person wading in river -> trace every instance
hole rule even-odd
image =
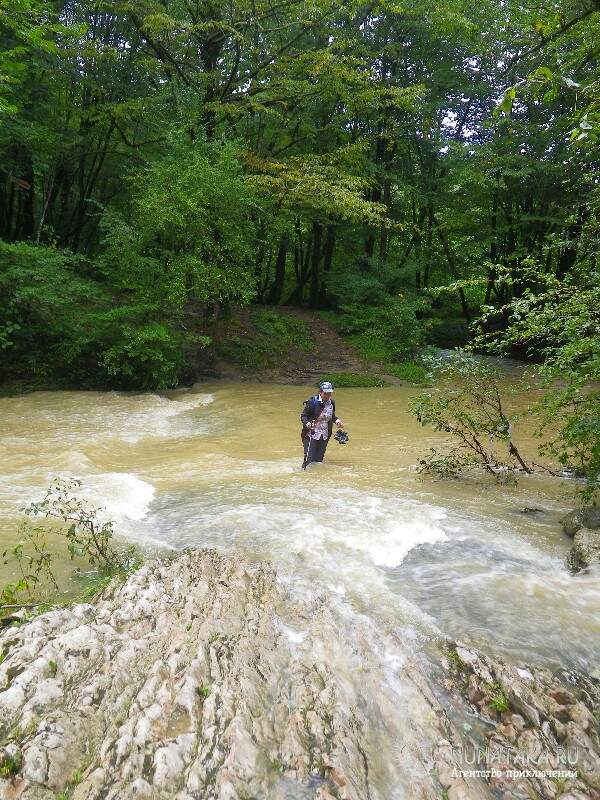
[[[309,464],[315,462],[322,462],[332,430],[334,422],[339,428],[343,426],[343,422],[335,413],[335,403],[332,397],[333,387],[330,382],[324,381],[320,385],[318,394],[308,400],[301,415],[303,426],[303,434],[304,456],[303,469]]]

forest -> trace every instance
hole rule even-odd
[[[345,333],[366,334],[375,357],[398,362],[425,344],[511,354],[537,362],[548,381],[563,381],[547,397],[546,412],[562,422],[563,456],[572,447],[586,450],[583,460],[593,475],[600,469],[600,402],[588,385],[600,377],[600,281],[599,268],[600,0],[532,0],[528,3],[454,0],[228,0],[3,0],[0,17],[0,382],[35,387],[165,389],[193,380],[191,357],[210,344],[210,322],[227,319],[231,309],[249,304],[303,306],[334,317]]]

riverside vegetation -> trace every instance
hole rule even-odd
[[[600,464],[598,392],[585,388],[599,377],[598,308],[598,34],[598,0],[539,2],[525,8],[512,3],[419,0],[408,7],[385,1],[215,3],[7,0],[0,11],[0,256],[2,381],[11,389],[50,386],[162,389],[195,379],[214,338],[213,324],[225,321],[236,304],[303,305],[324,311],[366,359],[391,366],[386,374],[425,378],[413,356],[421,345],[458,346],[473,338],[477,348],[521,354],[539,363],[550,390],[540,409],[550,438],[545,452],[586,475],[593,495]],[[224,324],[217,346],[242,359],[236,335]]]
[[[300,383],[328,377],[340,387],[377,387],[396,381],[426,386],[412,400],[411,413],[447,442],[421,458],[418,469],[451,481],[475,471],[503,484],[540,471],[570,475],[582,506],[563,518],[564,533],[574,539],[567,566],[592,577],[600,559],[600,391],[599,0],[514,2],[309,0],[231,0],[4,0],[0,15],[0,380],[7,395],[35,389],[166,390],[225,373],[223,363],[253,378],[291,364]],[[17,577],[2,588],[3,622],[0,657],[0,792],[26,800],[281,797],[301,789],[312,800],[385,798],[399,786],[409,798],[599,798],[600,750],[597,676],[505,664],[467,644],[432,635],[434,667],[426,667],[386,624],[379,632],[358,616],[349,621],[325,596],[294,598],[269,565],[204,549],[144,564],[135,549],[119,542],[113,522],[81,498],[79,482],[59,481],[27,509],[20,540],[2,553]],[[537,421],[538,460],[524,454],[489,354],[527,360],[544,395],[526,412]],[[575,777],[460,777],[467,743],[545,767],[566,766],[560,754],[574,747],[580,756]],[[87,596],[62,595],[50,537],[57,540]],[[303,369],[330,334],[346,362],[318,361],[319,376]],[[399,696],[411,713],[395,717]],[[390,681],[389,663],[403,665]]]
[[[139,557],[134,546],[114,545],[114,523],[104,517],[102,512],[81,498],[78,492],[82,483],[77,480],[56,479],[49,487],[41,500],[30,503],[23,511],[27,517],[58,521],[55,525],[32,524],[28,519],[21,524],[19,541],[9,550],[3,551],[2,556],[5,564],[12,562],[14,571],[18,576],[17,580],[2,587],[0,594],[0,609],[16,609],[26,607],[44,607],[46,601],[54,601],[60,590],[52,564],[57,554],[48,547],[48,537],[54,535],[64,540],[64,548],[69,559],[92,568],[93,575],[86,588],[86,595],[90,596],[117,575],[123,578],[140,564]]]

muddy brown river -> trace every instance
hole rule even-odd
[[[574,484],[547,476],[524,476],[517,487],[499,487],[486,477],[444,482],[419,476],[414,467],[421,453],[441,442],[439,435],[421,428],[406,410],[415,388],[349,389],[336,391],[337,409],[351,437],[348,445],[330,444],[325,462],[302,472],[298,414],[311,388],[220,382],[164,394],[42,392],[0,400],[0,443],[2,462],[0,489],[1,535],[5,545],[16,540],[21,506],[39,497],[54,476],[79,477],[86,497],[105,509],[123,535],[149,553],[207,546],[273,561],[281,578],[300,594],[324,592],[345,615],[356,615],[383,630],[391,630],[412,650],[422,648],[439,632],[463,639],[510,660],[579,667],[593,673],[600,662],[600,571],[572,576],[563,565],[569,543],[557,521],[574,503]],[[531,431],[517,429],[517,440],[533,453]],[[1,567],[3,581],[11,577],[9,567]],[[512,404],[524,407],[530,398],[520,398]],[[526,506],[540,510],[525,514]]]

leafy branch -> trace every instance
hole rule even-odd
[[[410,410],[421,424],[451,435],[459,443],[444,455],[432,448],[429,456],[419,462],[419,471],[433,473],[443,477],[458,477],[466,467],[478,465],[496,478],[506,480],[516,472],[532,473],[533,469],[524,459],[512,438],[512,421],[505,410],[498,383],[497,372],[473,356],[459,351],[452,359],[431,358],[429,363],[436,380],[436,389],[420,394],[411,402]],[[500,453],[506,447],[506,455]]]
[[[41,517],[66,523],[67,527],[52,528],[65,542],[70,560],[83,559],[103,576],[125,575],[140,562],[134,546],[119,547],[114,544],[114,522],[103,519],[101,510],[92,506],[76,494],[82,482],[72,479],[57,479],[51,483],[42,500],[33,502],[23,510],[28,517]],[[49,548],[48,541],[49,528],[26,522],[21,525],[20,531],[21,537],[17,544],[1,553],[5,565],[14,564],[19,577],[15,581],[5,585],[0,593],[0,605],[6,607],[25,606],[60,590],[53,567],[53,561],[57,554]]]

